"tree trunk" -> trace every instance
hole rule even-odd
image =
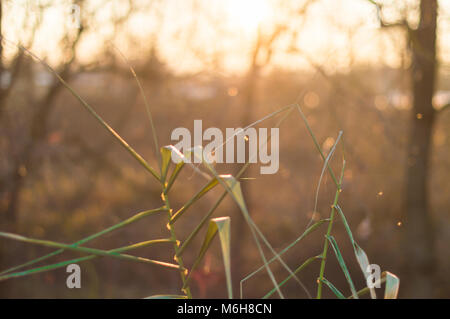
[[[432,298],[433,278],[435,265],[434,242],[434,236],[428,195],[428,187],[430,172],[430,157],[432,142],[432,134],[435,112],[432,105],[432,101],[435,85],[436,61],[436,34],[437,0],[422,0],[420,4],[421,15],[418,29],[411,31],[412,71],[412,81],[413,97],[412,116],[408,147],[408,156],[406,178],[406,195],[405,199],[406,219],[405,229],[406,233],[405,249],[406,257],[406,275],[404,279],[405,289],[405,295],[410,298]]]

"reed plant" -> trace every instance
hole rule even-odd
[[[338,245],[333,235],[333,226],[337,219],[341,220],[351,241],[357,261],[365,277],[370,276],[366,269],[370,264],[367,256],[363,249],[356,243],[342,209],[339,204],[339,197],[343,189],[343,179],[345,168],[345,149],[340,172],[337,177],[330,164],[332,157],[343,137],[343,131],[339,133],[333,146],[326,155],[319,144],[298,101],[281,108],[246,127],[250,127],[265,120],[281,115],[277,127],[288,117],[297,115],[305,126],[323,162],[322,170],[316,190],[315,211],[317,207],[317,200],[322,179],[326,172],[330,175],[336,189],[329,217],[314,222],[313,217],[304,231],[292,242],[279,252],[275,250],[253,220],[247,208],[239,180],[250,164],[249,159],[235,176],[218,174],[213,165],[203,160],[201,169],[185,160],[189,154],[182,154],[171,145],[160,147],[150,107],[142,85],[133,68],[128,64],[142,95],[152,131],[153,141],[158,161],[158,168],[153,167],[106,122],[56,71],[32,52],[22,47],[24,52],[46,67],[61,83],[101,125],[141,166],[160,186],[161,194],[161,202],[154,208],[140,212],[118,223],[71,244],[33,238],[0,231],[0,237],[6,240],[14,240],[30,244],[55,248],[53,252],[0,272],[0,281],[9,280],[15,278],[53,270],[74,263],[79,263],[99,257],[115,258],[137,263],[144,263],[178,272],[181,279],[180,293],[176,295],[154,295],[146,298],[193,298],[190,287],[191,275],[201,263],[217,234],[220,241],[224,267],[228,297],[233,298],[230,243],[231,227],[230,217],[226,216],[213,218],[213,215],[225,197],[230,196],[238,206],[247,224],[261,259],[261,265],[240,281],[240,298],[244,298],[242,289],[245,282],[260,272],[265,270],[274,287],[270,291],[261,293],[262,298],[268,298],[275,294],[285,299],[282,288],[292,278],[305,288],[297,276],[302,270],[314,263],[319,263],[316,298],[322,298],[324,286],[330,289],[338,299],[350,298],[357,299],[368,292],[372,298],[377,298],[374,288],[364,287],[357,291]],[[159,214],[166,215],[167,237],[142,241],[126,246],[108,250],[97,249],[87,246],[89,242],[117,230]],[[310,234],[317,231],[323,223],[327,225],[321,254],[307,259],[292,270],[283,259],[284,254]],[[184,241],[179,241],[175,227],[180,218],[189,218],[186,214],[190,207],[211,190],[219,187],[224,189],[219,197]],[[173,207],[170,200],[172,187],[179,178],[179,174],[188,165],[206,179],[204,186],[180,208]],[[330,254],[330,247],[338,261],[348,283],[351,294],[347,297],[332,284],[325,276],[326,264]],[[130,251],[142,247],[168,244],[171,248],[175,259],[170,262],[129,255]],[[390,272],[383,272],[378,283],[385,283],[384,298],[397,298],[400,280]],[[192,265],[186,265],[183,260],[183,256],[203,228],[207,230],[199,252]],[[82,257],[36,267],[31,266],[67,251],[82,253]],[[279,262],[289,274],[284,280],[278,282],[270,266],[275,261]],[[182,159],[177,165],[171,160],[175,153]],[[270,256],[266,255],[265,251],[270,251]]]

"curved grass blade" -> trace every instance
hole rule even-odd
[[[335,240],[333,236],[326,236],[330,243],[334,251],[343,272],[350,287],[352,294],[356,300],[357,299],[358,299],[357,293],[354,285],[341,253]],[[320,278],[319,280],[320,280],[324,278]]]
[[[75,247],[81,245],[99,237],[106,234],[123,227],[135,222],[143,218],[154,214],[166,210],[165,206],[158,208],[141,212],[140,212],[125,220],[103,230],[94,234],[84,238],[73,244],[71,244]],[[12,267],[1,272],[0,271],[0,275],[6,274],[34,264],[60,254],[64,251],[64,249],[60,249],[53,252],[38,258],[32,260],[20,265]]]
[[[313,214],[307,226],[308,228],[311,223],[312,223],[314,216],[314,215],[317,211],[317,209],[319,194],[322,181],[324,174],[329,162],[331,159],[336,149],[337,144],[338,144],[343,133],[344,132],[340,131],[336,140],[329,153],[324,161],[318,183],[316,190],[315,197]]]
[[[170,147],[166,146],[162,147],[161,147],[160,151],[161,157],[161,181],[164,185],[165,183],[167,174],[170,164],[172,151]]]
[[[20,277],[42,272],[48,271],[63,267],[74,263],[78,263],[89,260],[94,259],[98,257],[97,255],[91,255],[82,257],[44,266],[35,268],[20,272],[17,272],[1,276],[0,277],[0,281],[15,277]],[[107,252],[122,252],[144,247],[155,244],[160,243],[170,243],[173,241],[170,239],[155,239],[157,240],[152,240],[141,242],[134,244],[110,250]]]
[[[232,288],[231,266],[230,243],[231,238],[230,225],[230,217],[223,217],[214,219],[215,224],[217,225],[222,251],[224,266],[226,275],[227,287],[229,299],[233,299]]]
[[[181,256],[185,250],[195,237],[203,226],[211,216],[220,204],[222,200],[226,197],[228,191],[224,191],[217,201],[197,225],[193,231],[186,239],[180,247],[178,251],[178,255],[176,256]]]
[[[109,257],[131,261],[157,265],[179,270],[181,268],[177,265],[165,262],[139,257],[113,252],[109,252],[104,250],[84,247],[76,247],[72,245],[64,244],[52,241],[46,240],[42,240],[30,238],[15,234],[3,232],[0,232],[0,237],[8,238],[14,240],[48,247],[65,249],[83,253],[86,253],[94,255]]]
[[[191,278],[191,274],[195,271],[202,260],[205,254],[209,248],[217,232],[219,232],[225,271],[226,275],[228,296],[232,300],[232,285],[231,276],[230,253],[230,217],[222,217],[220,218],[211,219],[210,223],[208,227],[206,235],[198,256],[195,261],[184,284],[183,289],[187,286]]]
[[[383,273],[385,273],[386,281],[384,299],[397,299],[399,288],[400,283],[400,279],[395,275],[387,271]]]
[[[182,168],[184,167],[184,162],[181,162],[177,164],[173,170],[172,174],[170,176],[169,180],[165,189],[166,194],[170,192],[169,191],[172,187],[173,184],[180,173]]]
[[[191,278],[191,275],[196,269],[202,260],[204,256],[212,242],[212,241],[216,234],[218,229],[216,223],[211,220],[206,233],[202,246],[198,255],[194,262],[186,279],[184,286],[187,286]]]
[[[167,194],[171,188],[176,179],[184,166],[185,163],[182,160],[180,163],[176,164],[175,168],[174,168],[165,188],[165,193]]]
[[[354,249],[355,255],[366,280],[366,283],[369,275],[369,274],[366,270],[370,263],[369,262],[367,255],[363,249],[358,245],[354,239],[353,235],[350,228],[345,216],[342,210],[339,205],[336,205],[336,208],[340,216],[351,242]],[[376,299],[376,293],[374,288],[369,288],[371,296],[372,299]]]
[[[337,299],[346,299],[346,297],[330,282],[325,278],[322,278],[321,281],[328,286],[333,293],[339,298]]]

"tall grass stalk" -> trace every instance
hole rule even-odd
[[[343,180],[345,165],[345,159],[343,162],[340,179],[336,190],[334,199],[333,203],[331,207],[331,211],[329,219],[327,231],[325,237],[328,237],[330,237],[333,226],[335,211],[337,203],[338,205],[339,196],[342,190],[341,186]],[[324,276],[326,262],[328,249],[328,242],[327,238],[325,238],[324,243],[322,254],[322,260],[320,265],[320,269],[318,281],[317,295],[317,299],[321,299],[322,295],[322,283]]]

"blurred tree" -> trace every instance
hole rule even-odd
[[[407,216],[406,225],[406,241],[407,265],[411,274],[411,282],[408,292],[410,297],[432,297],[433,278],[435,263],[434,235],[429,204],[429,193],[428,188],[430,172],[430,159],[433,125],[435,121],[435,111],[433,107],[432,100],[435,88],[436,72],[436,36],[437,0],[420,0],[420,21],[417,29],[409,29],[412,58],[411,76],[413,95],[413,102],[408,150],[406,181],[406,198],[405,207]]]
[[[431,165],[430,161],[432,146],[432,135],[436,114],[432,101],[436,86],[437,62],[436,48],[437,36],[436,30],[438,10],[438,0],[421,0],[418,7],[420,17],[416,28],[412,27],[407,18],[406,12],[402,19],[393,23],[387,22],[383,15],[383,5],[373,2],[377,7],[379,20],[382,27],[399,27],[406,30],[411,58],[410,75],[413,101],[412,101],[410,129],[407,150],[404,208],[406,213],[404,246],[406,275],[404,282],[406,296],[413,298],[421,298],[433,296],[433,278],[436,268],[434,232],[429,201],[429,184]]]
[[[9,155],[2,159],[0,170],[0,224],[4,230],[15,231],[19,224],[18,216],[20,211],[21,197],[27,182],[34,181],[39,175],[44,158],[48,155],[46,151],[52,130],[51,119],[58,105],[57,98],[64,89],[62,83],[53,79],[44,83],[37,83],[42,75],[48,75],[38,63],[23,57],[33,54],[28,51],[40,40],[36,35],[44,28],[44,15],[61,4],[56,1],[49,1],[44,4],[29,2],[22,3],[20,7],[14,8],[12,4],[0,0],[0,125],[2,153]],[[78,58],[84,36],[89,33],[100,34],[99,28],[105,24],[97,19],[102,7],[108,4],[108,0],[94,3],[82,0],[73,0],[64,6],[72,4],[80,7],[79,25],[62,24],[62,34],[56,51],[50,52],[50,59],[58,57],[52,68],[67,82],[71,84],[78,76],[91,72],[110,72],[131,78],[131,72],[126,68],[120,67],[120,63],[109,53],[111,46],[101,46],[98,57],[104,56],[107,61],[97,62],[83,61]],[[111,42],[136,9],[133,0],[125,0],[120,5],[128,4],[126,8],[118,6],[120,14],[114,15],[109,22],[115,31],[102,39],[106,43]],[[100,172],[100,168],[112,171],[111,165],[107,165],[98,153],[106,150],[112,143],[106,143],[96,152],[87,152],[80,141],[77,145],[84,153],[83,158],[91,161],[96,174]],[[21,10],[24,14],[24,24],[19,34],[13,34],[17,38],[18,44],[7,38],[5,27],[8,18],[17,13],[13,10]],[[119,128],[124,126],[130,115],[131,107],[125,109],[117,124]],[[12,255],[6,251],[14,251],[13,244],[7,245],[2,243],[0,256]],[[6,266],[2,262],[15,262],[12,257],[0,259],[0,267],[2,271]],[[152,53],[144,68],[148,68],[154,64]],[[73,140],[82,141],[79,137],[65,140],[65,144],[70,144]],[[1,285],[2,291],[8,292],[8,285]],[[91,189],[86,186],[80,197]],[[137,88],[133,97],[138,98]],[[9,33],[15,28],[9,27]],[[49,56],[43,56],[46,61]],[[24,100],[24,105],[18,102]],[[153,73],[160,72],[153,69]]]

